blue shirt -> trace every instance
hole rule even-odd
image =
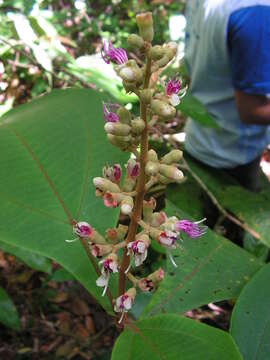
[[[206,106],[209,112],[215,119],[220,128],[214,129],[204,127],[194,120],[189,119],[186,126],[186,139],[185,146],[188,152],[201,161],[216,168],[230,168],[248,163],[260,155],[265,147],[270,143],[270,127],[259,125],[247,125],[240,121],[234,99],[234,88],[249,94],[262,95],[270,94],[270,0],[255,1],[251,0],[188,0],[187,5],[186,54],[185,58],[187,67],[191,78],[191,93]]]

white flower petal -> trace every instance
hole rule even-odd
[[[178,95],[176,94],[172,94],[170,97],[170,102],[172,106],[176,106],[179,105],[180,101],[180,99]]]
[[[96,285],[100,287],[104,287],[108,285],[109,279],[109,275],[106,276],[102,274],[96,281]]]

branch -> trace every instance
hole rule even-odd
[[[235,224],[252,235],[255,239],[260,240],[261,240],[261,236],[246,223],[241,221],[226,211],[222,206],[214,195],[207,187],[201,179],[189,166],[184,159],[182,159],[183,163],[183,166],[178,167],[184,170],[187,170],[194,179],[199,185],[206,193],[208,195],[212,202],[218,209],[223,216],[228,219]]]

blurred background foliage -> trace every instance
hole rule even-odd
[[[116,46],[125,47],[128,34],[137,31],[134,15],[142,9],[153,11],[155,26],[155,43],[162,43],[169,38],[171,33],[174,40],[183,41],[184,17],[176,17],[177,25],[175,27],[175,16],[184,12],[184,2],[162,1],[157,0],[149,1],[124,1],[114,0],[110,1],[64,0],[59,1],[51,0],[13,0],[0,0],[0,116],[14,106],[28,101],[54,88],[77,87],[84,87],[99,88],[109,92],[120,102],[131,102],[135,101],[134,97],[125,95],[120,85],[120,81],[116,76],[111,66],[104,67],[103,63],[100,59],[100,53],[104,40],[110,39]],[[171,30],[169,33],[169,21]]]

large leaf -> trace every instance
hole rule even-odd
[[[200,359],[215,360],[241,360],[241,356],[232,338],[225,332],[203,324],[198,323],[193,320],[174,315],[162,315],[136,322],[122,333],[115,343],[112,354],[112,360],[142,360],[146,359],[157,360],[196,360]]]
[[[190,239],[185,237],[182,244],[183,250],[178,249],[171,251],[179,268],[174,268],[169,259],[167,265],[167,269],[165,277],[158,290],[153,296],[143,312],[143,316],[151,316],[162,311],[173,313],[181,313],[207,303],[229,299],[236,298],[245,284],[254,273],[259,270],[262,264],[254,257],[229,241],[208,229],[207,234],[198,239]],[[182,212],[168,201],[166,212],[169,215],[176,215],[181,218],[185,217]]]
[[[255,231],[262,242],[269,247],[270,245],[270,232],[268,231],[270,224],[270,187],[269,183],[262,181],[263,184],[261,193],[253,193],[241,187],[236,185],[235,181],[223,172],[218,170],[209,170],[204,166],[194,162],[188,157],[185,158],[192,169],[208,187],[216,197],[223,207],[228,209]]]
[[[0,287],[0,322],[7,326],[16,330],[19,330],[20,326],[20,323],[18,315],[17,310],[12,301],[7,294],[4,289]]]
[[[38,254],[33,253],[30,251],[22,249],[22,248],[10,243],[7,243],[0,241],[0,249],[15,256],[22,261],[27,265],[35,270],[44,272],[51,273],[51,261],[47,258]]]
[[[214,119],[209,113],[203,104],[188,92],[181,101],[180,106],[179,104],[178,108],[186,117],[190,117],[196,121],[200,123],[200,125],[207,127],[214,128],[218,128],[218,125]]]
[[[101,232],[115,224],[118,212],[104,207],[101,200],[95,197],[95,190],[92,184],[92,177],[101,175],[102,168],[105,163],[121,162],[125,158],[117,149],[108,144],[103,128],[102,105],[101,107],[102,96],[91,90],[70,90],[55,91],[29,104],[24,105],[13,110],[4,116],[0,130],[0,181],[1,185],[0,194],[1,203],[0,212],[0,240],[37,253],[55,260],[68,270],[72,274],[108,309],[108,299],[100,297],[101,291],[95,284],[97,276],[79,242],[69,244],[64,240],[73,238],[71,222],[75,219],[77,221],[87,221]]]
[[[236,342],[245,360],[268,360],[270,352],[270,287],[268,287],[270,275],[270,265],[268,264],[261,269],[248,283],[241,293],[233,311],[230,331]]]

